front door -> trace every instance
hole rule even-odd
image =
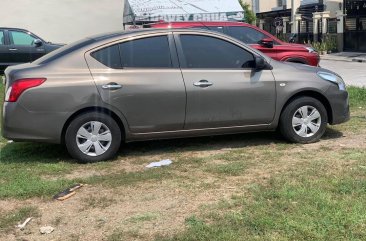
[[[185,88],[181,72],[179,68],[175,48],[172,37],[165,35],[156,35],[154,36],[146,37],[114,43],[106,47],[102,47],[95,51],[86,54],[87,62],[103,101],[117,108],[125,117],[132,133],[144,133],[170,131],[183,130],[185,115],[186,97]]]
[[[9,50],[11,54],[12,60],[12,64],[17,64],[22,63],[31,62],[39,58],[45,54],[45,49],[43,45],[42,45],[38,47],[34,45],[34,41],[37,39],[30,34],[26,32],[15,30],[8,30],[10,44],[9,45]]]
[[[271,123],[274,117],[275,111],[275,82],[271,70],[265,70],[257,72],[253,70],[254,62],[254,57],[252,53],[242,47],[219,38],[203,35],[177,34],[176,38],[178,45],[179,60],[182,66],[182,71],[187,91],[187,109],[185,129],[198,129],[254,125],[267,124]]]

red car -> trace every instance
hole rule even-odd
[[[238,39],[256,49],[266,54],[270,57],[276,60],[290,62],[300,63],[315,66],[319,65],[320,58],[318,53],[312,48],[307,45],[287,43],[282,41],[265,31],[252,25],[240,22],[161,22],[149,25],[152,28],[198,28],[207,29],[220,32],[231,36]]]

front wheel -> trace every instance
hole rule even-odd
[[[121,132],[119,127],[115,120],[106,114],[95,112],[81,114],[71,122],[66,131],[65,142],[67,149],[71,156],[79,161],[79,162],[84,163],[94,162],[107,160],[113,157],[117,153],[121,143]]]
[[[311,97],[301,97],[294,100],[289,104],[285,108],[281,114],[279,127],[282,134],[286,139],[292,142],[301,143],[312,143],[317,141],[321,138],[324,133],[326,129],[327,123],[327,113],[325,108],[323,104],[318,100]]]

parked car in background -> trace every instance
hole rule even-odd
[[[200,28],[220,32],[231,36],[238,39],[274,59],[280,61],[300,63],[314,66],[318,66],[320,61],[319,54],[312,48],[306,45],[289,43],[284,42],[267,32],[252,25],[240,22],[199,22],[190,21],[186,22],[160,22],[146,26],[146,27],[157,28]]]
[[[54,44],[46,41],[36,35],[32,33],[27,30],[15,28],[6,28],[0,27],[0,71],[2,71],[7,67],[13,65],[24,63],[31,62],[56,49],[64,45],[62,44]]]
[[[217,32],[189,29],[152,29],[115,33],[89,38],[61,48],[31,63],[9,67],[5,70],[6,86],[6,94],[3,110],[3,136],[14,141],[32,141],[58,143],[65,143],[70,155],[82,162],[92,162],[109,159],[116,154],[122,141],[128,142],[143,140],[274,130],[278,128],[287,140],[300,143],[311,143],[319,140],[325,131],[327,124],[338,124],[349,120],[348,94],[342,78],[329,70],[303,65],[275,61],[238,40]]]

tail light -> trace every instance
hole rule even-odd
[[[10,102],[16,102],[21,94],[28,89],[35,87],[40,85],[46,81],[46,78],[29,78],[27,79],[22,79],[16,80],[8,89],[6,93],[5,100],[5,101]]]

